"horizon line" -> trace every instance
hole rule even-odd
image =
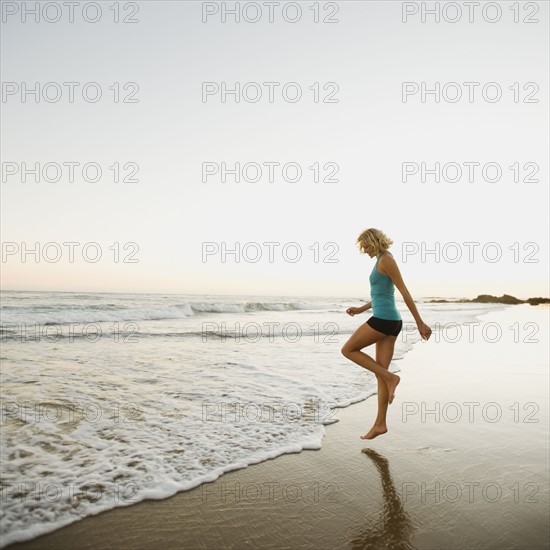
[[[196,292],[170,292],[148,291],[133,291],[129,292],[119,291],[87,290],[55,290],[13,289],[6,289],[0,288],[0,292],[30,292],[53,293],[72,293],[95,294],[142,294],[165,295],[202,296],[207,296],[207,295],[224,297],[233,296],[253,297],[251,296],[280,297],[284,296],[293,297],[315,298],[332,297],[352,297],[336,294],[286,294],[282,293],[272,294],[257,293],[249,294],[240,293],[236,294],[225,293],[205,292],[200,293]],[[444,295],[436,296],[419,296],[420,298],[443,299],[447,299],[451,298],[458,299],[472,299],[472,298]],[[507,295],[522,300],[527,300],[533,298],[545,298],[542,296],[530,296],[524,299],[512,294],[504,293],[501,295]],[[396,300],[403,301],[402,297],[396,293]],[[487,295],[492,295],[487,293],[481,293],[474,296]]]

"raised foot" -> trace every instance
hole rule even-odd
[[[366,434],[359,437],[362,439],[373,439],[378,436],[384,434],[388,431],[386,426],[381,427],[377,426],[373,426],[369,432]]]
[[[389,395],[388,402],[390,405],[393,401],[395,396],[395,390],[400,381],[400,377],[398,375],[391,373],[392,374],[392,378],[388,381],[386,381],[386,382],[388,389]]]

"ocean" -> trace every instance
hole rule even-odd
[[[376,394],[375,375],[343,357],[339,351],[351,334],[372,315],[372,310],[351,318],[344,310],[363,303],[358,297],[218,296],[207,295],[5,291],[1,292],[1,479],[2,503],[0,547],[33,538],[99,512],[149,499],[162,499],[218,478],[224,473],[288,453],[321,448],[326,426],[338,420],[338,410]],[[460,327],[488,311],[508,307],[497,304],[457,303],[427,303],[434,297],[414,298],[422,318],[434,331],[429,343],[421,342],[414,320],[402,300],[396,302],[404,323],[389,370],[406,372],[406,354],[416,345],[436,345],[442,327]],[[374,357],[374,346],[363,350]]]

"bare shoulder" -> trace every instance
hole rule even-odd
[[[387,251],[380,257],[379,265],[384,274],[388,274],[387,271],[393,268],[398,266],[391,252]]]

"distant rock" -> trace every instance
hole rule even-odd
[[[550,303],[550,299],[549,298],[535,297],[534,298],[530,298],[526,301],[532,305],[547,304],[549,304]]]
[[[490,295],[479,295],[470,302],[487,303],[493,303],[516,304],[526,303],[525,302],[510,295],[503,294],[501,297],[497,297]]]
[[[524,300],[517,299],[517,298],[510,295],[504,294],[500,297],[490,295],[482,294],[473,299],[468,299],[464,298],[457,300],[434,299],[429,301],[428,303],[473,303],[471,302],[480,303],[498,303],[514,305],[528,303],[532,305],[546,304],[550,303],[550,299],[541,297],[531,298]]]

